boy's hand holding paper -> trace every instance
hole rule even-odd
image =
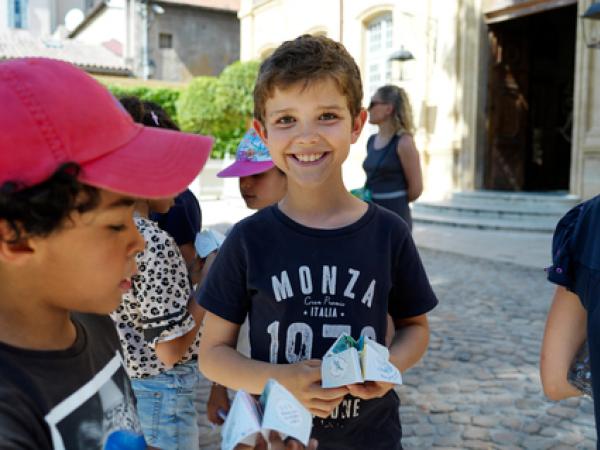
[[[271,379],[267,383],[259,401],[241,389],[236,395],[222,430],[222,450],[233,450],[237,444],[255,445],[260,434],[267,440],[270,431],[277,431],[283,438],[290,436],[307,445],[312,427],[312,416],[289,391],[276,381]]]
[[[322,387],[330,388],[370,381],[398,384],[402,384],[401,374],[395,366],[389,362],[389,352],[387,348],[366,337],[361,337],[357,342],[344,332],[336,341],[324,356],[322,363]]]

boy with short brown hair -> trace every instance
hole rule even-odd
[[[319,441],[319,449],[401,449],[401,430],[398,410],[399,400],[390,383],[372,382],[328,389],[321,388],[321,359],[336,338],[344,332],[356,337],[364,335],[384,344],[388,310],[398,330],[390,348],[390,361],[402,371],[416,363],[426,350],[429,334],[426,313],[437,304],[406,223],[395,215],[375,205],[362,202],[349,194],[342,181],[342,166],[351,146],[359,137],[367,114],[360,107],[362,92],[358,67],[342,45],[327,38],[305,35],[281,45],[261,66],[255,91],[255,127],[269,149],[273,163],[287,175],[288,191],[279,203],[260,211],[236,225],[223,245],[200,294],[200,302],[207,310],[199,361],[206,376],[228,387],[260,394],[268,378],[275,378],[296,396],[315,416],[313,434]],[[251,359],[244,358],[235,349],[239,326],[249,314]]]

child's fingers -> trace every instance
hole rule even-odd
[[[348,393],[347,387],[333,388],[321,388],[319,383],[313,383],[304,390],[299,398],[300,401],[314,414],[320,417],[327,417],[331,412],[343,399]]]
[[[379,398],[384,396],[387,392],[393,388],[393,384],[384,382],[375,382],[369,381],[362,384],[355,384],[347,386],[350,394],[356,397],[367,400],[375,398]]]
[[[321,380],[321,361],[317,360],[307,360],[299,363],[302,367],[302,374],[305,380],[311,383]]]
[[[307,407],[313,414],[318,416],[324,418],[330,415],[333,410],[340,404],[344,397],[339,397],[339,398],[331,400],[315,399],[311,399],[308,403]]]
[[[313,385],[310,394],[313,398],[325,400],[340,400],[349,393],[349,389],[345,386],[340,387],[336,388],[323,388],[318,385]]]
[[[311,414],[317,417],[324,419],[328,417],[331,413],[331,411],[318,409],[309,407],[308,409]]]
[[[318,445],[318,441],[315,439],[310,439],[309,444],[307,448],[307,450],[317,450]]]
[[[220,418],[216,409],[210,408],[212,409],[207,409],[207,417],[210,423],[217,425],[221,425],[225,422],[224,421],[221,417]]]

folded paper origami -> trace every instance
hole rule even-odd
[[[270,430],[278,432],[282,438],[293,437],[307,446],[312,428],[312,415],[291,393],[275,380],[271,379],[267,383],[261,397],[257,400],[251,395],[241,390],[236,393],[232,405],[222,429],[222,450],[233,450],[237,444],[255,445],[258,437],[261,433],[267,441]]]
[[[402,384],[401,374],[395,366],[389,362],[389,352],[387,348],[367,337],[362,337],[357,341],[347,334],[343,333],[330,348],[323,358],[321,370],[322,374],[322,387],[330,388],[368,381],[380,381],[398,384]]]

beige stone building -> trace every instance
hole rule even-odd
[[[241,26],[241,60],[264,58],[281,42],[304,33],[322,33],[343,43],[355,58],[362,71],[366,105],[372,92],[380,85],[394,83],[404,87],[410,95],[417,128],[416,141],[422,156],[428,198],[442,198],[457,190],[490,189],[522,192],[561,191],[586,198],[600,192],[600,49],[587,48],[582,24],[600,26],[600,22],[580,19],[593,0],[300,0],[242,0],[239,15]],[[347,183],[351,188],[360,185],[364,179],[361,168],[367,135],[374,129],[366,129],[359,143],[354,146],[344,169]],[[415,58],[402,62],[392,61],[389,57],[401,51]]]

